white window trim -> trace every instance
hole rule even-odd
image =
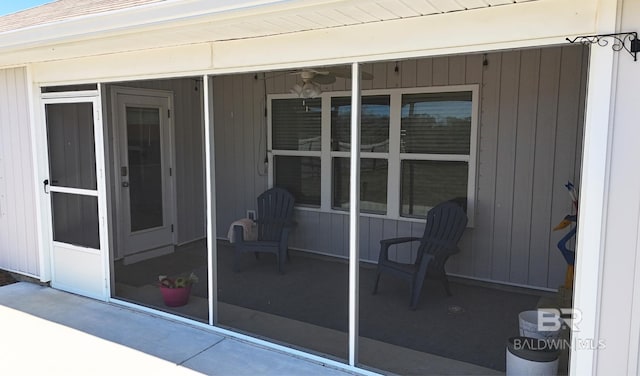
[[[371,152],[361,152],[361,158],[387,159],[388,163],[387,208],[387,214],[361,213],[361,216],[376,218],[397,220],[411,222],[425,222],[422,218],[405,217],[400,215],[400,164],[402,160],[416,160],[459,161],[468,163],[467,204],[468,227],[474,226],[476,200],[475,200],[477,164],[477,150],[479,118],[479,85],[459,85],[366,90],[362,90],[362,96],[381,95],[390,95],[389,151],[381,153]],[[470,145],[469,155],[400,153],[401,109],[401,99],[403,94],[456,92],[467,91],[472,93],[472,103]],[[322,105],[321,124],[321,151],[273,150],[272,129],[272,100],[277,99],[292,99],[299,98],[294,94],[267,94],[267,125],[268,182],[269,188],[274,186],[274,156],[282,155],[291,156],[312,156],[321,158],[321,177],[330,176],[321,180],[321,207],[296,206],[297,210],[305,211],[324,212],[336,214],[349,215],[348,211],[333,209],[331,201],[332,197],[332,157],[349,157],[350,151],[331,151],[331,98],[339,96],[349,96],[351,91],[325,91],[320,96]]]

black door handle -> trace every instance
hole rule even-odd
[[[49,194],[48,189],[47,191],[47,187],[49,184],[49,179],[45,179],[43,182],[44,188],[44,192],[47,194]]]

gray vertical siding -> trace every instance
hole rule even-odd
[[[40,272],[37,236],[37,217],[35,199],[31,139],[26,70],[22,68],[0,70],[0,268],[38,277]]]
[[[480,85],[480,103],[476,189],[476,215],[474,227],[467,229],[460,244],[462,252],[450,260],[448,271],[454,274],[503,282],[556,289],[562,282],[566,265],[555,245],[565,232],[552,232],[552,227],[571,211],[569,195],[563,186],[567,180],[579,182],[587,49],[581,46],[559,47],[420,59],[398,62],[363,64],[363,70],[374,75],[373,80],[363,82],[363,89],[474,84]],[[230,223],[255,207],[255,198],[268,184],[264,174],[265,120],[264,116],[265,86],[267,93],[286,93],[295,83],[295,76],[269,73],[265,83],[260,72],[258,79],[252,74],[214,77],[214,91],[218,221],[218,235],[225,238]],[[340,256],[347,256],[348,215],[299,210],[295,213],[298,225],[290,240],[291,247]],[[364,260],[377,261],[379,239],[400,236],[420,236],[425,224],[408,221],[362,217],[360,228],[361,255]],[[407,247],[396,256],[406,262],[415,256],[416,249]],[[349,90],[348,80],[338,79],[336,83],[323,90]]]
[[[255,210],[257,196],[267,188],[266,166],[264,162],[266,155],[266,126],[264,88],[266,83],[268,91],[275,91],[273,80],[263,81],[262,74],[256,79],[254,74],[223,76],[214,77],[213,82],[215,159],[216,167],[217,236],[226,237],[229,225],[235,220],[246,216],[246,210],[250,209]],[[278,90],[285,91],[284,77]]]

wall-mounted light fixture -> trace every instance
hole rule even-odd
[[[610,45],[614,51],[626,50],[637,62],[637,53],[640,52],[640,41],[638,38],[637,32],[626,32],[624,33],[618,33],[583,36],[579,36],[573,39],[567,38],[566,39],[569,43],[596,44],[600,46],[605,46],[609,45],[609,38],[614,42]]]

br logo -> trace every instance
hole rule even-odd
[[[538,331],[557,331],[568,327],[573,331],[579,331],[579,324],[582,319],[582,315],[580,311],[572,308],[546,308],[538,310]]]

